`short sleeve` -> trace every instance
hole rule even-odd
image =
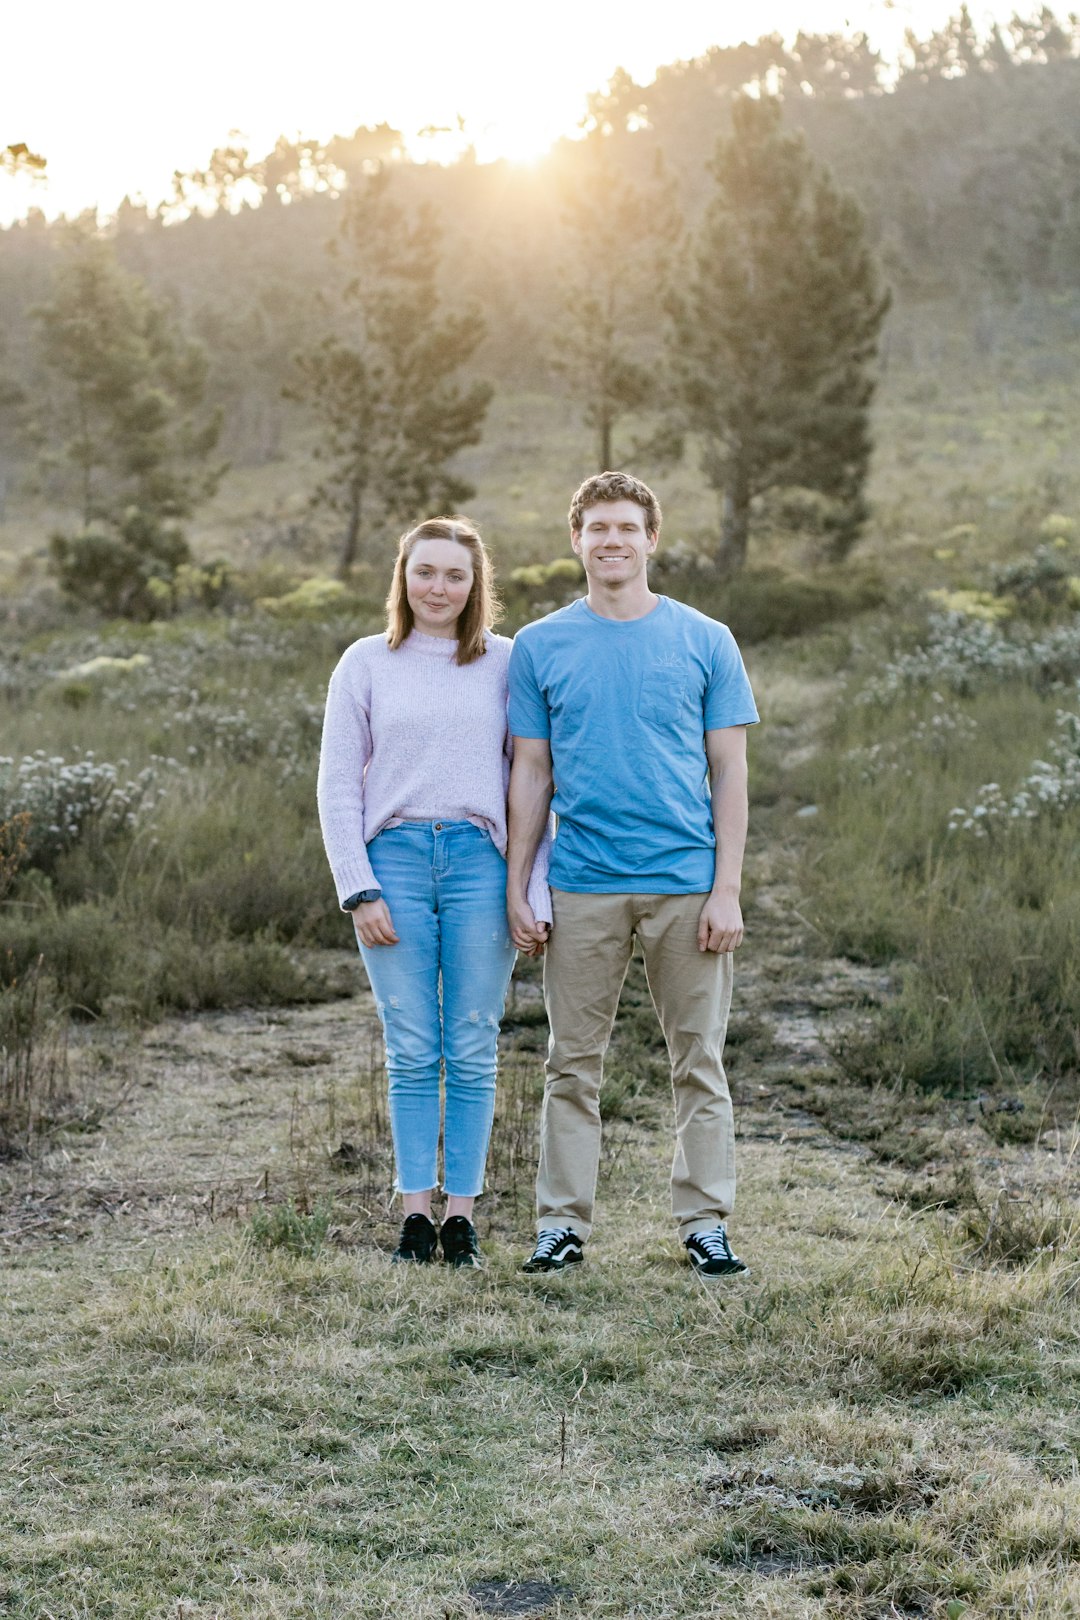
[[[509,696],[509,724],[512,735],[528,739],[545,740],[550,737],[550,716],[546,699],[537,681],[531,652],[526,639],[518,637],[513,641],[508,672]]]
[[[726,626],[721,625],[712,655],[710,676],[705,696],[704,723],[706,730],[717,730],[732,726],[754,724],[759,718],[750,684],[737,643]]]

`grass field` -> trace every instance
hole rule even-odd
[[[490,1263],[481,1275],[401,1273],[386,1262],[394,1231],[378,1043],[367,997],[272,1011],[243,1010],[75,1032],[69,1083],[106,1110],[94,1129],[41,1142],[34,1157],[0,1166],[4,1278],[0,1600],[12,1616],[449,1617],[507,1613],[716,1620],[723,1616],[1066,1616],[1079,1613],[1077,1136],[1067,1117],[1015,1141],[971,1099],[851,1085],[828,1056],[838,1030],[888,996],[888,974],[816,952],[800,913],[799,761],[828,717],[834,686],[789,654],[754,671],[771,733],[758,741],[760,803],[748,873],[749,938],[728,1050],[740,1132],[741,1193],[733,1234],[754,1275],[709,1289],[683,1266],[665,1207],[670,1146],[667,1083],[638,966],[630,974],[609,1067],[600,1218],[584,1275],[530,1280],[517,1269],[528,1244],[543,1027],[534,967],[523,972],[508,1017],[491,1186],[479,1224]],[[320,971],[356,982],[351,953],[327,951]]]
[[[370,565],[338,612],[273,612],[257,602],[329,567],[332,533],[306,517],[303,432],[280,463],[234,469],[193,533],[200,555],[228,554],[247,582],[236,611],[135,626],[65,617],[41,580],[50,513],[9,498],[0,565],[13,613],[0,657],[0,1612],[37,1619],[449,1619],[513,1612],[633,1620],[941,1620],[1079,1616],[1080,950],[1078,620],[1073,598],[1080,483],[1067,453],[1080,417],[1068,342],[1033,344],[978,368],[964,343],[910,312],[897,324],[879,411],[873,521],[849,570],[821,569],[814,538],[763,512],[749,578],[722,592],[692,557],[709,548],[714,504],[691,465],[656,479],[668,514],[664,545],[688,559],[659,583],[739,625],[765,725],[751,737],[752,831],[729,1065],[739,1127],[741,1189],[732,1235],[754,1274],[710,1290],[684,1267],[665,1207],[671,1146],[668,1074],[639,965],[633,964],[607,1069],[600,1219],[582,1276],[525,1278],[545,1026],[535,964],[521,965],[505,1025],[500,1098],[480,1227],[489,1267],[473,1277],[390,1268],[396,1226],[376,1028],[319,846],[311,786],[325,677],[346,641],[376,627],[383,574]],[[563,553],[565,500],[583,472],[581,435],[564,401],[527,393],[501,399],[468,468],[503,570]],[[1007,590],[992,571],[1006,561],[1021,570]]]

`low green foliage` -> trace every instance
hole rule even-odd
[[[322,692],[338,646],[335,624],[286,626],[251,621],[163,625],[96,636],[66,635],[12,657],[0,675],[11,674],[5,740],[15,750],[33,741],[34,750],[0,760],[0,819],[19,827],[18,854],[5,857],[10,902],[0,914],[0,943],[20,973],[42,956],[45,975],[68,1006],[96,1016],[109,1009],[147,1016],[164,1007],[191,1008],[286,1001],[321,994],[317,975],[288,953],[292,944],[347,944],[347,927],[336,910],[313,807]],[[68,697],[76,677],[82,695],[75,706]]]
[[[299,1210],[291,1200],[286,1203],[256,1209],[251,1218],[250,1229],[251,1238],[256,1247],[268,1250],[279,1248],[293,1255],[315,1257],[326,1242],[331,1220],[330,1210],[322,1206],[311,1210]]]
[[[90,526],[72,536],[56,533],[50,539],[51,568],[64,592],[77,603],[94,607],[104,615],[150,620],[168,612],[173,601],[173,582],[179,568],[190,565],[191,550],[178,525],[161,523],[157,518],[132,507],[114,526]]]
[[[1061,717],[1061,687],[1046,677],[1048,647],[985,625],[976,630],[950,625],[881,668],[867,649],[832,731],[829,747],[812,767],[808,786],[821,810],[812,825],[805,875],[814,921],[832,948],[862,960],[895,965],[894,995],[882,1010],[838,1036],[833,1051],[846,1072],[867,1080],[903,1080],[943,1091],[968,1091],[1033,1075],[1066,1076],[1075,1073],[1080,1012],[1080,856],[1074,830],[1075,722]],[[1064,625],[1054,643],[1058,658],[1077,656],[1077,629]],[[1029,673],[1029,681],[1006,681],[1005,670]]]
[[[659,588],[729,625],[742,644],[809,635],[833,624],[842,624],[881,607],[887,596],[885,584],[875,569],[824,567],[805,575],[767,566],[751,568],[728,580],[701,559],[682,558],[677,552],[670,562],[658,570]]]

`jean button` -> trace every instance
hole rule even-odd
[[[435,830],[438,831],[443,830],[443,824],[440,822],[436,822],[434,825]]]

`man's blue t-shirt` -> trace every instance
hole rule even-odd
[[[704,741],[704,731],[753,723],[759,718],[738,647],[727,627],[675,600],[660,595],[656,607],[643,618],[623,622],[596,615],[582,598],[521,630],[515,638],[509,666],[510,728],[515,737],[550,740],[555,788],[552,807],[560,819],[549,871],[552,887],[583,893],[706,893],[714,880],[715,848]]]

